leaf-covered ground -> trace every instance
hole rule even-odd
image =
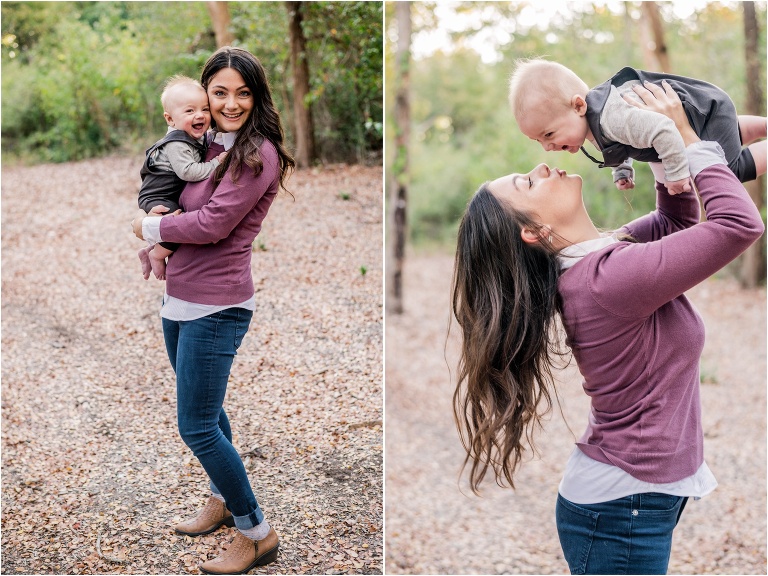
[[[165,353],[158,314],[164,284],[141,278],[136,252],[143,244],[132,235],[129,224],[135,212],[141,157],[100,159],[70,164],[4,168],[2,174],[2,574],[163,574],[196,573],[199,562],[214,556],[232,539],[232,528],[199,538],[177,536],[172,524],[195,513],[208,497],[204,471],[176,433],[174,376]],[[253,274],[257,292],[257,310],[232,371],[226,403],[235,438],[261,506],[282,540],[279,561],[254,573],[382,573],[382,269],[381,172],[379,168],[335,166],[324,169],[297,171],[288,184],[296,199],[284,194],[276,199],[253,251]]]
[[[482,497],[473,496],[465,481],[457,480],[464,455],[454,426],[451,406],[457,354],[457,325],[453,324],[453,336],[447,340],[452,256],[411,256],[405,271],[405,315],[386,317],[386,573],[390,574],[568,574],[555,528],[554,509],[558,485],[575,439],[583,431],[589,405],[578,373],[572,366],[560,374],[559,388],[565,422],[556,406],[538,439],[542,458],[525,463],[516,479],[516,490],[500,489],[488,476],[481,487]],[[688,503],[674,536],[669,574],[766,574],[766,290],[743,291],[730,279],[713,278],[691,290],[689,296],[705,320],[707,334],[701,369],[705,459],[720,484],[714,492],[698,501]]]

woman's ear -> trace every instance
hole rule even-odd
[[[521,237],[524,242],[528,244],[534,244],[543,241],[551,241],[551,228],[547,225],[543,225],[537,229],[525,228],[521,228]]]

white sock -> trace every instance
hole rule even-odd
[[[268,534],[270,530],[270,526],[266,520],[264,520],[258,525],[252,528],[244,530],[240,530],[241,534],[252,540],[258,541],[264,539]]]
[[[221,502],[225,502],[225,501],[224,497],[220,494],[214,493],[212,491],[211,496],[215,498]]]

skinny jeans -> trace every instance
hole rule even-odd
[[[223,406],[229,376],[234,357],[249,326],[253,313],[243,308],[230,308],[195,320],[187,321],[174,321],[162,318],[164,340],[170,362],[176,374],[178,427],[181,438],[200,462],[209,477],[212,492],[222,495],[238,529],[245,530],[260,524],[264,518],[249,482],[242,460],[233,445],[230,425]]]
[[[556,523],[561,546],[571,574],[666,574],[670,557],[673,531],[687,502],[687,498],[660,493],[641,493],[598,504],[576,504],[558,495],[556,509]]]

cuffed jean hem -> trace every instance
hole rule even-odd
[[[236,527],[240,530],[246,530],[254,527],[260,524],[264,521],[264,515],[257,503],[257,508],[249,514],[242,516],[233,516]],[[216,487],[212,480],[208,482],[212,493],[222,498],[224,498],[220,491]]]
[[[236,528],[239,530],[247,530],[259,525],[264,521],[264,515],[258,504],[256,510],[246,516],[233,516]]]

